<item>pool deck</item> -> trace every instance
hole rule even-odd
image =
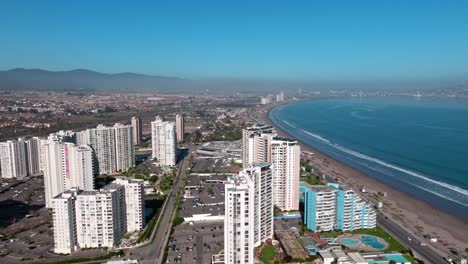
[[[370,235],[354,234],[343,234],[338,237],[337,240],[339,243],[353,250],[357,250],[369,252],[381,251],[387,249],[389,246],[388,242],[387,242],[383,239],[379,237]],[[361,239],[362,239],[362,236],[366,236],[373,237],[377,238],[377,242],[378,242],[384,245],[384,247],[382,248],[375,248],[369,245],[364,244]],[[352,246],[348,245],[345,243],[341,243],[341,240],[346,238],[356,240],[357,244]]]

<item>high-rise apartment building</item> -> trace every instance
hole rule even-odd
[[[34,137],[27,140],[25,140],[26,148],[26,152],[28,168],[28,174],[31,175],[35,175],[42,171],[41,164],[41,150],[42,148],[41,139],[37,137]]]
[[[231,177],[225,187],[225,227],[224,248],[225,260],[227,264],[234,263],[253,263],[254,249],[273,236],[273,205],[271,163],[259,163],[240,171],[238,176]]]
[[[134,145],[133,138],[134,139],[132,126],[128,125],[115,124],[114,127],[115,133],[116,169],[118,171],[124,171],[131,167],[135,165]]]
[[[165,166],[176,166],[176,153],[177,149],[176,136],[176,132],[175,123],[166,121],[157,116],[155,121],[151,122],[152,140],[152,158],[159,164]]]
[[[245,175],[239,175],[228,179],[228,182],[225,186],[225,208],[224,231],[224,259],[226,264],[235,263],[239,263],[243,264],[254,263],[254,225],[251,223],[254,223],[254,183],[250,177]]]
[[[52,200],[53,221],[55,252],[57,253],[68,254],[80,248],[113,247],[128,232],[139,230],[143,228],[142,223],[144,215],[143,192],[143,181],[132,179],[118,179],[100,190],[84,191],[73,188],[55,196]]]
[[[344,189],[336,184],[329,184],[326,186],[316,186],[306,185],[303,187],[304,191],[304,222],[310,230],[315,232],[326,231],[330,231],[336,229],[346,231],[352,231],[358,229],[367,229],[376,227],[376,215],[372,206],[363,201],[352,189]]]
[[[123,171],[134,165],[134,155],[133,130],[130,125],[115,124],[113,127],[99,125],[95,128],[82,131],[77,133],[76,138],[77,145],[90,145],[94,152],[96,165],[99,174],[111,174],[119,171]]]
[[[134,145],[140,145],[142,140],[142,133],[143,129],[142,125],[143,125],[141,118],[135,116],[131,118],[131,124],[133,131],[134,138],[133,139]]]
[[[58,254],[69,254],[77,250],[76,218],[75,207],[76,196],[78,192],[78,188],[73,188],[60,194],[53,198],[51,203],[52,205],[53,231],[54,239],[54,252]]]
[[[127,221],[127,232],[130,232],[142,230],[144,226],[144,211],[145,207],[144,204],[144,183],[142,180],[130,179],[117,178],[113,183],[124,186],[125,190],[126,217]]]
[[[27,158],[26,145],[23,139],[16,140],[11,140],[4,142],[0,142],[0,160],[1,174],[2,178],[17,178],[19,181],[28,175],[28,169]]]
[[[94,183],[93,156],[92,149],[88,146],[77,146],[72,143],[62,143],[55,141],[50,141],[44,145],[43,154],[44,152],[44,174],[45,196],[46,207],[52,207],[52,198],[63,192],[72,188],[77,187],[83,190],[94,190]]]
[[[249,155],[252,156],[249,151],[249,147],[253,145],[249,144],[250,139],[253,135],[270,134],[274,136],[276,135],[276,131],[272,126],[266,125],[262,125],[259,124],[243,129],[242,134],[243,134],[242,141],[242,152],[243,168],[244,168],[248,167],[250,163],[249,160]],[[250,158],[251,161],[254,161],[254,158]]]
[[[265,162],[272,162],[272,168],[274,187],[274,203],[282,210],[290,211],[293,210],[299,210],[299,191],[300,163],[300,145],[295,141],[278,137],[274,128],[270,126],[260,125],[256,125],[243,130],[243,163],[244,167],[253,164]]]
[[[300,170],[300,153],[301,155],[300,145],[295,141],[283,138],[276,137],[271,142],[271,158],[273,178],[273,182],[274,204],[284,211],[290,211],[299,210],[299,192]]]
[[[178,143],[182,142],[184,140],[185,130],[185,123],[184,116],[180,114],[177,114],[176,117],[176,123],[177,141]]]
[[[254,133],[249,136],[248,142],[248,149],[247,147],[248,155],[248,165],[253,164],[264,162],[271,162],[271,144],[274,134],[270,133]]]
[[[85,191],[81,192],[77,195],[75,208],[76,212],[76,224],[77,242],[80,248],[112,247],[122,238],[126,231],[125,191],[123,186],[111,183],[104,188],[98,191]]]

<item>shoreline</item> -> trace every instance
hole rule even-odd
[[[468,230],[468,224],[464,220],[457,216],[436,208],[429,203],[419,199],[408,193],[401,191],[378,180],[357,169],[326,154],[317,150],[313,147],[291,135],[279,127],[270,120],[269,115],[270,111],[280,105],[275,105],[265,108],[261,108],[261,113],[257,112],[259,121],[272,126],[276,129],[279,136],[286,137],[297,140],[301,147],[301,151],[308,151],[314,153],[312,161],[318,169],[328,174],[333,175],[340,174],[342,182],[346,185],[350,185],[353,189],[358,190],[357,186],[362,185],[367,189],[376,192],[385,192],[387,195],[383,203],[383,213],[393,220],[403,228],[412,234],[416,235],[423,241],[422,235],[430,234],[438,237],[440,242],[433,244],[431,242],[432,247],[444,255],[447,255],[452,247],[458,248],[463,252],[468,242],[468,238],[463,230]],[[372,202],[372,198],[370,193],[365,194],[358,192]]]

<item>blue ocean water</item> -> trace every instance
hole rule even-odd
[[[289,104],[272,109],[269,117],[275,124],[302,141],[331,156],[407,193],[429,202],[438,207],[468,220],[468,100],[391,97],[352,98],[316,100]]]

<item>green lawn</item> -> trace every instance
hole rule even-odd
[[[260,259],[264,264],[268,264],[272,263],[271,260],[277,255],[277,251],[276,253],[274,246],[269,246],[262,249],[262,255],[260,258]]]

